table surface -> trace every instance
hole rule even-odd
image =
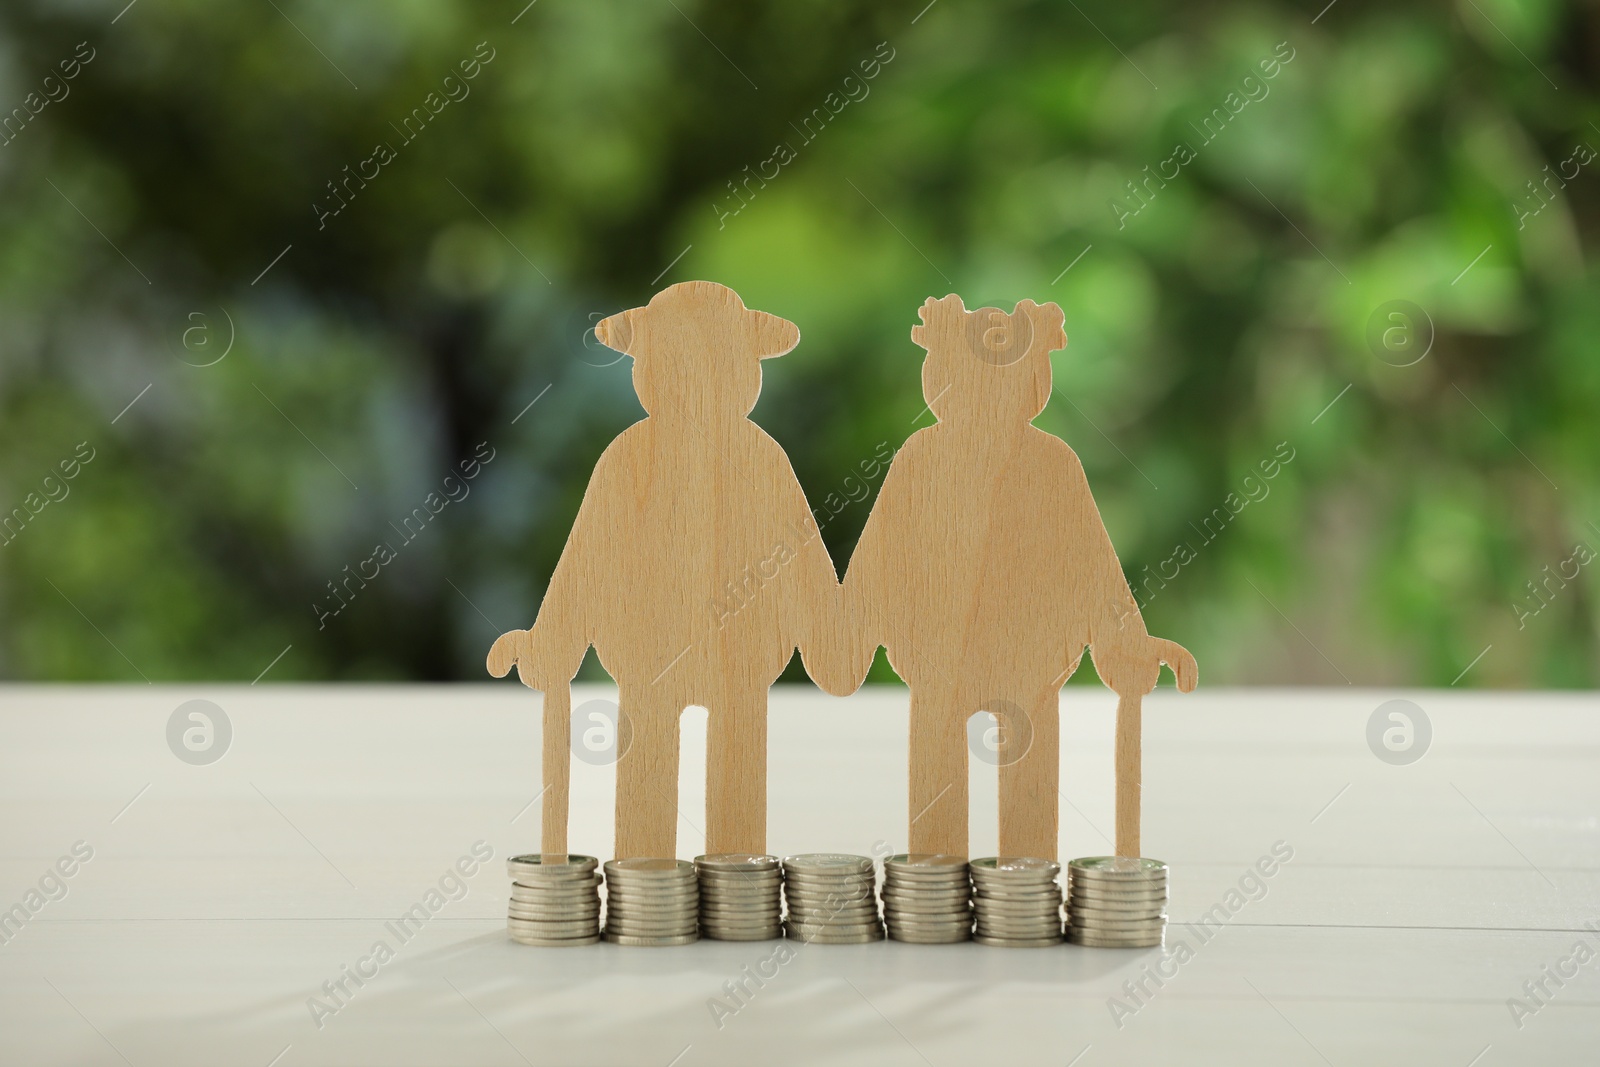
[[[539,696],[509,684],[447,687],[12,687],[0,689],[0,909],[23,908],[0,947],[0,1062],[24,1064],[244,1065],[387,1064],[970,1064],[1000,1056],[1047,1064],[1489,1064],[1591,1061],[1600,1022],[1600,884],[1600,696],[1326,690],[1159,691],[1145,700],[1145,852],[1171,864],[1171,917],[1166,950],[1008,950],[966,945],[791,946],[708,942],[670,949],[537,949],[505,936],[506,856],[538,849]],[[770,846],[773,852],[903,850],[906,814],[906,692],[882,687],[839,700],[796,687],[773,691],[770,714]],[[1110,851],[1113,697],[1075,686],[1063,695],[1061,856]],[[1427,755],[1408,766],[1389,765],[1368,749],[1368,717],[1393,698],[1414,700],[1432,723]],[[610,855],[612,768],[574,762],[571,841],[574,851]],[[226,755],[208,766],[183,763],[168,746],[168,718],[189,699],[213,700],[232,724]],[[678,853],[692,858],[703,841],[704,711],[685,713]],[[972,853],[995,851],[995,769],[972,761]],[[323,991],[384,941],[394,950],[371,977],[334,1001]],[[403,944],[387,923],[419,902],[438,910]],[[493,856],[457,887],[447,875],[473,849]],[[574,692],[574,705],[609,693],[595,686]],[[1274,848],[1293,857],[1253,874]]]

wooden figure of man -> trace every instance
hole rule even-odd
[[[619,858],[675,856],[680,712],[691,703],[708,708],[706,846],[708,852],[766,852],[766,751],[768,690],[798,648],[814,648],[820,630],[839,624],[837,576],[786,453],[747,417],[761,390],[760,360],[788,353],[800,341],[798,328],[780,317],[746,308],[737,293],[720,284],[696,281],[672,285],[643,306],[608,317],[595,328],[600,342],[633,358],[633,385],[648,416],[619,434],[599,459],[532,629],[503,634],[489,655],[489,670],[501,677],[515,664],[524,683],[547,694],[564,693],[591,645],[618,685],[621,721],[617,774],[615,855]],[[566,722],[546,719],[546,779],[561,785],[557,826],[564,853]],[[545,853],[551,852],[552,823],[547,820]]]
[[[893,460],[843,581],[846,611],[856,630],[846,672],[859,681],[879,644],[910,689],[910,852],[967,855],[967,719],[983,709],[999,719],[999,853],[1055,859],[1058,831],[1058,690],[1088,649],[1101,679],[1120,696],[1136,700],[1155,687],[1161,662],[1173,665],[1181,689],[1194,688],[1196,670],[1192,657],[1178,645],[1148,635],[1075,453],[1063,441],[1030,425],[1053,391],[1050,353],[1067,345],[1059,306],[1022,301],[1009,315],[994,307],[968,312],[956,295],[925,302],[910,336],[927,354],[922,370],[923,392],[937,423],[912,435]]]

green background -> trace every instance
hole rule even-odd
[[[14,115],[0,154],[0,508],[27,511],[0,548],[0,673],[13,680],[251,680],[336,679],[478,679],[497,631],[530,624],[596,456],[640,412],[624,360],[584,338],[588,325],[676,280],[713,278],[802,327],[800,348],[769,364],[755,419],[787,448],[812,503],[835,511],[823,535],[841,569],[871,505],[851,475],[927,421],[910,327],[923,298],[957,291],[969,305],[1057,300],[1072,343],[1055,357],[1057,395],[1037,422],[1077,448],[1133,583],[1187,542],[1194,556],[1146,600],[1149,629],[1190,646],[1208,683],[1587,687],[1597,680],[1593,569],[1568,562],[1600,545],[1593,463],[1600,445],[1600,305],[1590,260],[1600,208],[1600,161],[1574,162],[1600,143],[1600,12],[1592,5],[1482,0],[1400,7],[1392,4],[810,3],[353,0],[36,2],[0,8],[0,113]],[[330,582],[368,556],[483,441],[495,458],[337,615],[324,618]],[[318,226],[333,182],[383,141],[395,156]],[[731,189],[783,142],[794,155],[772,180]],[[401,120],[447,89],[457,93],[407,142]],[[1203,520],[1249,491],[1258,495],[1209,540]],[[82,442],[94,456],[70,481],[44,481]],[[1195,158],[1130,193],[1184,142]],[[1294,455],[1270,481],[1246,479],[1284,447]],[[470,81],[444,82],[475,54],[492,57]],[[80,41],[93,59],[60,80]]]

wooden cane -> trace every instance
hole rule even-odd
[[[1138,695],[1119,695],[1115,748],[1116,798],[1116,852],[1118,856],[1140,857],[1141,786],[1141,769],[1142,697]]]
[[[567,845],[570,780],[570,763],[571,699],[570,686],[561,686],[543,693],[542,769],[543,773],[541,852],[541,864],[563,864],[567,862]]]

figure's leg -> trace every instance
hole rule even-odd
[[[1026,715],[1027,722],[1002,722],[1003,732],[999,773],[999,849],[1002,856],[1028,856],[1055,860],[1058,852],[1059,784],[1059,690],[1053,688],[1022,705],[1009,705],[1010,710],[997,712],[1001,720]],[[1027,750],[1019,754],[1007,747],[1025,745]]]
[[[745,692],[725,694],[709,708],[707,724],[706,853],[765,853],[767,822],[767,687],[762,687]]]
[[[623,685],[619,687],[620,714],[626,717],[631,734],[629,747],[616,764],[615,857],[675,857],[678,788],[680,707],[675,699],[649,686]]]
[[[908,852],[966,856],[968,847],[968,773],[964,706],[956,695],[947,688],[913,684],[911,688],[910,729],[910,780]]]

